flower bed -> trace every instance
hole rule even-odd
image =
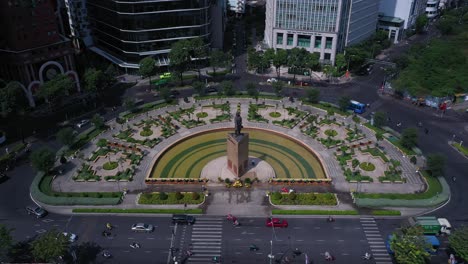
[[[90,165],[84,164],[83,164],[81,169],[78,170],[78,174],[74,177],[73,176],[73,180],[78,181],[99,181],[101,180],[101,176],[95,175],[95,172],[92,170]]]
[[[270,200],[273,205],[329,205],[327,206],[337,205],[337,200],[334,194],[330,193],[294,193],[286,194],[275,192],[270,195]]]
[[[208,182],[208,179],[192,178],[146,178],[145,181],[146,184],[204,184]]]
[[[270,111],[269,116],[273,118],[277,118],[281,116],[282,115],[278,112],[271,112]]]
[[[375,165],[369,162],[363,162],[359,164],[359,166],[362,170],[367,171],[374,171],[375,169]]]
[[[150,127],[144,127],[142,131],[140,131],[140,136],[144,137],[148,137],[152,135],[153,133],[153,132]]]
[[[142,193],[139,197],[138,203],[141,204],[200,204],[204,201],[205,197],[204,193],[194,192],[178,192],[180,193],[174,192],[166,193],[166,195],[162,195],[158,192],[154,192],[152,193]],[[165,198],[167,199],[160,199]]]
[[[338,132],[335,130],[331,129],[327,129],[324,133],[326,135],[330,137],[334,137],[338,135]]]
[[[110,162],[107,162],[103,164],[103,169],[106,170],[113,170],[117,168],[118,167],[118,163],[114,161]]]
[[[114,176],[107,176],[103,178],[107,181],[132,181],[133,179],[134,170],[129,168],[128,168],[124,171],[119,172]]]
[[[196,114],[196,117],[199,118],[205,118],[209,115],[208,114],[207,112],[200,112]]]

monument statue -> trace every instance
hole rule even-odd
[[[243,128],[242,123],[242,117],[240,116],[240,112],[238,112],[236,113],[235,122],[235,135],[237,136],[241,134],[241,129]]]

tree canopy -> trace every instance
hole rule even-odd
[[[69,238],[65,237],[60,233],[55,230],[50,230],[42,235],[38,238],[33,241],[31,245],[32,249],[32,253],[34,257],[37,261],[53,262],[58,259],[59,256],[64,256],[67,251],[69,244]]]
[[[430,172],[432,176],[436,177],[441,176],[443,176],[444,172],[445,164],[445,156],[441,154],[432,154],[427,156],[427,168]]]
[[[418,132],[416,128],[407,128],[405,129],[404,129],[401,135],[400,144],[404,147],[408,149],[411,149],[417,145],[418,136]]]
[[[463,258],[463,260],[468,261],[468,228],[467,226],[463,226],[459,228],[458,228],[451,234],[449,238],[450,246],[455,252],[459,257]]]
[[[228,61],[227,54],[220,50],[213,50],[210,54],[210,66],[212,67],[214,75],[216,75],[216,68],[221,68],[226,66]]]
[[[106,84],[106,77],[102,71],[100,70],[96,70],[95,68],[91,68],[86,70],[83,78],[85,84],[84,88],[88,91],[97,94],[105,88]]]
[[[73,129],[69,127],[65,128],[63,128],[58,131],[56,135],[58,141],[64,145],[68,146],[69,147],[72,145],[75,139],[75,133]]]
[[[394,233],[390,242],[390,247],[394,253],[394,256],[398,264],[425,264],[431,255],[425,250],[431,247],[430,246],[425,239],[422,228],[419,226],[413,226],[415,227],[403,228],[401,233],[399,232]]]
[[[4,224],[0,224],[0,262],[4,263],[8,262],[8,255],[13,246],[13,239],[11,235],[11,233],[12,229],[7,228]]]
[[[49,81],[43,84],[40,88],[37,93],[38,96],[50,102],[49,103],[62,97],[69,94],[69,91],[73,88],[74,84],[72,80],[68,76],[63,74],[59,74]]]
[[[30,157],[33,167],[42,172],[47,172],[51,169],[53,168],[55,160],[55,153],[47,147],[43,147],[32,152]]]
[[[1,115],[5,117],[10,114],[18,111],[27,107],[27,100],[24,92],[17,82],[6,83],[2,81],[0,84],[0,111]]]

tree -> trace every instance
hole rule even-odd
[[[275,93],[277,96],[281,96],[283,90],[284,84],[282,81],[276,81],[278,82],[273,82],[272,85],[274,89]]]
[[[110,63],[104,72],[106,84],[106,87],[108,87],[112,85],[116,82],[116,76],[119,74],[118,71],[112,63]]]
[[[100,115],[96,113],[92,118],[91,121],[96,128],[99,129],[103,128],[105,124],[104,123],[104,119]]]
[[[8,256],[13,246],[13,239],[11,235],[11,233],[12,229],[7,228],[4,224],[0,224],[0,262],[4,263],[8,262]]]
[[[90,68],[85,71],[85,73],[83,78],[84,80],[85,86],[84,86],[86,91],[88,91],[97,95],[101,94],[100,93],[104,88],[106,80],[104,73],[100,70],[96,70],[95,68]]]
[[[443,35],[448,35],[454,32],[454,25],[457,24],[457,18],[449,15],[447,15],[442,17],[441,17],[436,25],[436,26],[440,31]]]
[[[171,49],[169,54],[170,64],[171,69],[175,74],[179,76],[180,82],[182,86],[183,82],[183,73],[188,69],[191,62],[190,55],[190,41],[186,39],[180,40],[172,44]]]
[[[295,81],[296,73],[298,69],[301,69],[305,67],[305,59],[307,56],[308,52],[303,48],[296,48],[298,47],[291,49],[288,58],[288,62],[287,64],[290,69],[293,70],[293,81]]]
[[[75,139],[75,133],[73,129],[69,127],[65,128],[63,128],[58,131],[56,135],[57,139],[60,143],[69,147],[72,145]]]
[[[123,105],[127,110],[128,111],[133,111],[135,109],[136,105],[135,99],[131,98],[126,98],[123,103]]]
[[[151,87],[151,77],[154,73],[156,62],[152,57],[145,57],[147,58],[143,58],[139,63],[139,74],[145,78],[149,78],[149,84]]]
[[[250,70],[254,69],[258,72],[261,67],[262,61],[262,57],[260,53],[255,51],[255,49],[251,48],[249,48],[247,52],[247,61],[248,67]]]
[[[310,76],[310,80],[312,80],[312,72],[320,69],[320,55],[321,54],[313,52],[315,53],[308,53],[305,59],[305,67],[309,69],[311,71]]]
[[[320,91],[317,89],[315,88],[311,88],[306,90],[306,100],[309,102],[314,103],[318,103],[320,99]]]
[[[104,138],[100,138],[96,144],[98,147],[103,148],[108,146],[108,140]]]
[[[212,67],[213,71],[213,76],[216,77],[216,68],[221,68],[226,66],[227,64],[228,59],[226,55],[227,54],[220,50],[213,50],[210,55],[210,66]]]
[[[198,93],[198,95],[202,96],[205,95],[205,91],[206,85],[202,82],[197,81],[193,83],[192,82],[192,86],[194,90]]]
[[[430,172],[432,176],[436,177],[443,176],[444,172],[445,162],[445,156],[444,156],[441,154],[432,154],[427,156],[427,168]]]
[[[220,85],[223,91],[224,95],[229,96],[231,96],[235,94],[235,93],[232,81],[222,81]]]
[[[259,92],[255,84],[256,83],[250,82],[248,83],[247,84],[246,88],[248,95],[249,95],[255,98],[256,99],[258,98]]]
[[[416,34],[419,34],[423,32],[426,25],[427,25],[428,21],[427,15],[425,14],[421,14],[421,15],[417,17],[415,24],[415,30]]]
[[[74,84],[68,76],[63,74],[59,74],[49,81],[43,84],[37,92],[37,96],[46,100],[51,106],[54,101],[59,99],[63,96],[68,95],[70,90],[73,88]]]
[[[32,249],[32,253],[34,257],[37,261],[54,262],[61,256],[65,255],[69,246],[69,238],[63,235],[55,230],[51,230],[40,236],[40,237],[33,241],[31,245]]]
[[[394,256],[397,262],[401,264],[425,264],[431,255],[425,250],[431,247],[425,239],[422,228],[419,226],[414,226],[407,228],[403,228],[401,233],[394,233],[390,242],[390,249],[394,252]]]
[[[55,153],[47,147],[43,147],[32,152],[30,158],[31,158],[32,166],[38,170],[39,171],[46,173],[50,171],[53,168],[55,160]]]
[[[338,104],[341,111],[347,111],[348,108],[350,104],[350,100],[352,100],[347,96],[343,96],[339,98]]]
[[[375,113],[373,119],[374,121],[373,125],[376,127],[380,128],[386,124],[386,116],[385,112],[379,111]]]
[[[6,83],[2,81],[0,85],[0,111],[2,116],[5,117],[12,113],[22,111],[27,108],[27,102],[26,97],[24,93],[18,83],[19,82],[14,82]]]
[[[272,63],[276,70],[277,76],[279,79],[281,71],[281,67],[287,65],[288,59],[288,53],[287,51],[282,49],[278,49],[274,55],[272,61]]]
[[[161,88],[160,93],[161,98],[163,98],[166,102],[170,102],[171,101],[170,92],[171,94],[171,89],[168,87],[166,86]]]
[[[344,55],[344,54],[339,53],[341,54],[337,54],[335,60],[335,65],[338,73],[340,73],[345,70],[346,64],[346,59]]]
[[[464,226],[458,228],[449,236],[449,240],[450,246],[455,252],[457,256],[461,257],[463,260],[468,261],[468,227]]]
[[[404,130],[403,131],[401,135],[400,144],[404,147],[408,149],[411,149],[417,145],[417,141],[418,137],[417,130],[416,128],[408,128]]]
[[[198,79],[202,78],[201,77],[201,68],[203,64],[202,63],[205,59],[206,61],[207,53],[207,48],[202,38],[198,37],[190,40],[189,40],[188,44],[189,44],[191,68],[194,68],[198,73]]]

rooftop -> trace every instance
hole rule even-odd
[[[399,24],[404,22],[404,20],[400,18],[396,17],[386,16],[379,16],[379,21],[386,22],[395,23]]]

